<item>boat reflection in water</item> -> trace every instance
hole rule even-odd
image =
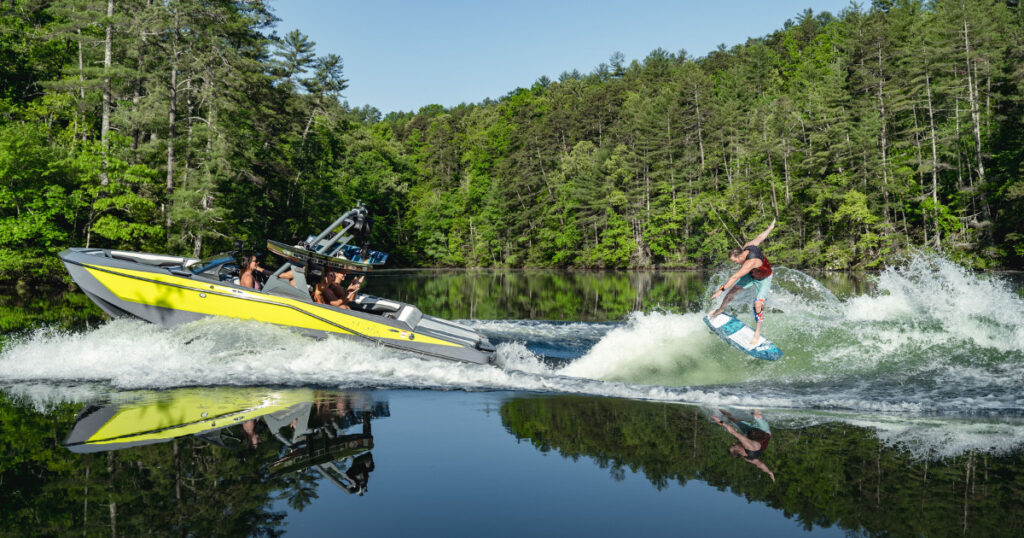
[[[265,439],[279,443],[279,456],[265,467],[270,477],[312,469],[347,493],[364,494],[374,464],[371,452],[373,445],[371,420],[391,416],[387,401],[377,401],[364,393],[331,393],[306,389],[292,390],[213,388],[200,388],[154,393],[135,393],[125,402],[88,406],[79,414],[63,445],[76,454],[112,451],[171,441],[190,436],[228,450],[257,452]]]

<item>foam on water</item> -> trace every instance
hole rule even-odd
[[[1012,417],[1003,417],[970,420],[956,417],[918,416],[861,413],[855,414],[796,412],[781,410],[770,413],[773,426],[791,429],[836,422],[872,430],[878,439],[884,444],[901,450],[918,459],[941,459],[954,457],[973,451],[996,455],[1010,454],[1024,445],[1024,420]]]
[[[64,383],[95,384],[124,389],[217,385],[320,386],[334,388],[400,388],[558,392],[710,404],[917,414],[929,412],[1019,414],[1024,408],[1024,303],[1004,282],[974,275],[945,260],[920,256],[880,274],[873,294],[840,300],[809,276],[794,270],[777,269],[764,332],[787,353],[778,363],[749,359],[711,334],[702,321],[703,313],[636,312],[620,323],[574,323],[518,320],[465,322],[499,342],[495,367],[421,358],[381,347],[344,339],[310,340],[278,327],[215,318],[168,330],[137,321],[115,320],[82,334],[43,330],[9,341],[0,352],[0,384]],[[749,322],[749,298],[739,297],[733,304],[741,318]],[[562,355],[552,362],[550,350]]]

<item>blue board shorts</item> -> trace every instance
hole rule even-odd
[[[750,421],[742,421],[737,424],[742,433],[746,434],[753,429],[758,429],[770,434],[771,432],[769,425],[762,416],[761,418],[754,418]]]
[[[772,280],[772,274],[761,280],[756,280],[748,273],[740,278],[737,282],[736,285],[744,289],[754,286],[756,293],[756,299],[764,301],[770,291]]]

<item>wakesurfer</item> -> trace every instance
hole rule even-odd
[[[754,317],[756,322],[754,335],[751,345],[755,345],[759,340],[761,327],[764,316],[765,304],[772,283],[772,270],[771,265],[759,246],[774,228],[777,221],[773,220],[766,230],[740,248],[734,248],[729,253],[729,260],[742,266],[721,286],[712,294],[712,301],[728,289],[728,293],[724,297],[720,306],[709,313],[707,317],[711,318],[720,315],[740,290],[755,286],[756,294],[753,304]]]
[[[758,408],[752,411],[753,421],[741,421],[723,409],[719,409],[720,413],[726,417],[729,422],[724,421],[718,416],[712,416],[713,421],[724,428],[739,441],[728,446],[728,453],[733,457],[742,458],[767,474],[775,481],[774,473],[759,459],[767,447],[771,437],[770,428]]]

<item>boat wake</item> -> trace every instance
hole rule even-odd
[[[66,386],[100,385],[116,389],[162,388],[220,385],[314,386],[339,389],[394,388],[482,391],[504,390],[569,393],[702,404],[928,415],[1024,415],[1024,360],[1024,303],[1006,282],[977,276],[944,259],[921,256],[877,276],[875,293],[839,299],[814,279],[796,270],[777,269],[765,331],[787,354],[774,364],[744,357],[706,330],[701,313],[637,312],[619,324],[533,321],[463,321],[498,344],[496,367],[429,359],[345,339],[310,340],[282,328],[228,319],[210,319],[167,330],[141,322],[117,319],[89,332],[70,333],[44,329],[9,340],[0,353],[0,385],[62,384]],[[748,300],[741,295],[733,302],[740,317],[749,321]]]

